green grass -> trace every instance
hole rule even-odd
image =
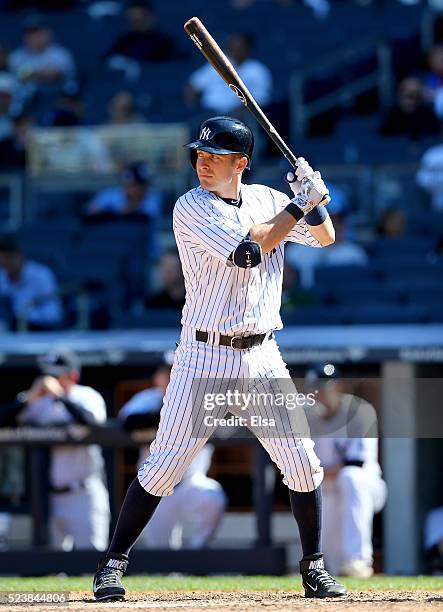
[[[125,579],[125,585],[129,591],[200,591],[258,591],[301,590],[299,576],[272,577],[268,576],[221,576],[201,577],[179,576],[130,576]],[[74,577],[49,576],[32,578],[0,577],[0,591],[79,591],[90,590],[92,580],[90,576]],[[348,588],[355,590],[382,589],[409,590],[443,590],[443,581],[442,577],[420,576],[407,577],[401,576],[386,576],[380,575],[367,580],[346,578],[342,580]]]

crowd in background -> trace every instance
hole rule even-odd
[[[90,301],[89,326],[98,327],[118,326],[119,319],[102,305],[116,301],[116,312],[129,309],[139,312],[147,308],[180,310],[185,296],[176,253],[171,252],[170,213],[174,201],[156,183],[155,170],[143,160],[117,161],[88,127],[98,115],[106,125],[131,126],[159,120],[154,106],[139,104],[140,96],[116,85],[105,101],[88,98],[88,81],[75,53],[50,24],[50,12],[83,8],[92,19],[104,19],[117,14],[124,26],[100,57],[103,74],[124,74],[128,81],[139,78],[144,66],[180,64],[187,79],[176,104],[193,133],[208,114],[231,114],[249,122],[256,135],[256,148],[251,178],[270,162],[280,174],[277,158],[253,119],[207,63],[195,64],[195,54],[185,40],[164,31],[156,13],[156,3],[145,0],[131,0],[126,3],[79,2],[46,2],[0,3],[0,10],[26,9],[16,14],[22,25],[21,40],[10,46],[0,43],[0,172],[25,171],[29,162],[26,151],[31,131],[37,127],[86,128],[78,133],[74,144],[66,144],[55,154],[55,164],[74,164],[76,159],[87,159],[90,171],[115,175],[115,184],[77,201],[74,211],[66,212],[66,219],[81,225],[72,239],[73,255],[51,259],[19,232],[0,237],[0,323],[4,329],[57,329],[78,324],[71,311],[73,291],[85,289]],[[317,270],[329,266],[370,266],[380,243],[414,241],[416,229],[414,213],[429,209],[433,217],[423,237],[421,255],[429,262],[440,262],[443,239],[443,185],[442,181],[443,149],[440,136],[443,113],[443,46],[437,42],[429,51],[416,58],[413,68],[395,72],[395,99],[391,107],[363,100],[361,107],[372,119],[381,152],[385,142],[400,138],[417,147],[416,187],[423,201],[395,201],[377,212],[377,218],[368,219],[364,231],[354,223],[360,212],[360,202],[349,186],[330,181],[332,200],[330,210],[336,229],[336,244],[320,251],[289,246],[283,305],[288,313],[301,306],[324,303],[324,297],[317,292]],[[129,222],[144,224],[149,238],[138,269],[133,256],[128,270],[128,252],[114,266],[125,266],[120,296],[104,287],[105,296],[98,296],[100,252],[95,257],[97,277],[82,279],[75,288],[67,270],[85,244],[81,229]],[[254,37],[249,31],[230,32],[226,42],[227,53],[258,101],[288,135],[288,100],[277,100],[275,78],[266,58],[257,54]],[[333,21],[336,7],[346,5],[325,0],[306,0],[301,4],[314,11],[314,19]],[[264,0],[232,1],[229,8],[240,12],[263,7]],[[278,5],[290,14],[300,3],[279,0]],[[348,6],[380,6],[380,11],[390,3],[357,1]],[[339,110],[342,118],[359,112],[358,107]],[[323,135],[335,141],[334,127],[329,126]],[[56,203],[58,217],[64,203],[62,193]],[[311,131],[322,136],[322,120]],[[148,82],[145,90],[150,94],[157,84]],[[51,213],[41,220],[44,225],[52,221]],[[398,302],[406,300],[400,292]]]

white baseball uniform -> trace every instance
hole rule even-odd
[[[87,549],[106,550],[108,544],[110,516],[109,498],[104,479],[104,464],[101,449],[96,445],[61,445],[51,447],[50,462],[50,484],[53,490],[62,492],[52,492],[50,498],[50,521],[51,543],[53,548],[65,550],[78,549]],[[21,423],[42,426],[65,426],[75,421],[62,402],[47,395],[34,401],[22,410],[18,419]],[[67,399],[80,405],[91,413],[98,424],[106,421],[106,407],[102,396],[94,389],[80,385],[73,385],[67,395]]]
[[[169,496],[180,481],[191,462],[205,444],[209,434],[194,430],[193,422],[204,410],[203,405],[193,406],[192,383],[212,379],[235,380],[247,387],[265,379],[284,379],[292,385],[289,374],[271,331],[282,328],[280,312],[284,248],[283,242],[271,252],[264,255],[260,264],[252,268],[238,268],[228,260],[232,252],[247,235],[253,225],[270,220],[290,202],[288,196],[265,186],[242,184],[240,205],[225,200],[199,186],[180,197],[174,206],[173,227],[182,265],[186,289],[186,301],[183,311],[181,340],[175,353],[170,382],[165,396],[157,435],[150,448],[150,454],[138,473],[139,483],[150,493],[157,496]],[[295,429],[286,427],[283,436],[257,436],[281,471],[285,484],[292,490],[305,492],[314,490],[322,481],[323,471],[313,449],[313,440],[300,436],[298,424]],[[239,350],[219,345],[219,334],[242,337],[262,333],[267,335],[263,343],[252,348]],[[315,246],[320,246],[310,233],[305,222],[301,221],[288,233],[287,240]],[[208,342],[196,341],[196,330],[208,333]],[[266,413],[270,418],[274,415],[272,409]]]
[[[152,548],[191,548],[195,549],[204,547],[216,529],[222,517],[227,501],[226,496],[221,485],[215,480],[206,476],[210,467],[213,450],[212,445],[206,444],[192,461],[179,484],[174,490],[173,494],[162,499],[153,516],[142,533],[141,540],[145,546]],[[152,387],[136,393],[120,410],[118,418],[123,421],[128,417],[135,414],[154,414],[159,412],[163,401],[163,393],[160,388]],[[140,467],[147,453],[147,449],[140,449]]]
[[[339,408],[334,415],[326,419],[322,415],[324,407],[318,402],[314,408],[308,411],[308,418],[316,447],[316,452],[324,469],[330,468],[343,464],[336,478],[326,478],[322,486],[323,500],[323,549],[330,573],[339,573],[347,563],[357,560],[365,562],[371,568],[373,561],[372,530],[374,514],[382,509],[386,499],[386,486],[381,476],[381,470],[378,460],[377,418],[373,406],[364,400],[353,395],[343,394]],[[371,437],[355,437],[359,435],[364,436],[371,432]]]

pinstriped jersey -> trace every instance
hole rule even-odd
[[[237,206],[198,186],[180,197],[175,204],[173,216],[173,228],[182,265],[186,291],[186,300],[182,316],[182,325],[209,332],[217,332],[230,335],[263,333],[283,327],[280,316],[281,294],[284,259],[284,243],[279,244],[274,250],[263,255],[262,262],[256,267],[247,269],[236,267],[229,261],[229,257],[241,241],[246,238],[252,226],[269,221],[290,202],[288,195],[262,185],[249,185],[241,184],[241,205]],[[307,225],[303,219],[288,233],[286,240],[316,247],[321,246],[310,233]]]

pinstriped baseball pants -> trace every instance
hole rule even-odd
[[[151,445],[149,455],[137,473],[139,481],[146,491],[155,496],[166,496],[171,494],[175,486],[179,483],[192,460],[207,441],[210,434],[196,432],[194,426],[196,414],[204,411],[203,405],[195,405],[195,381],[214,380],[236,380],[241,386],[246,381],[272,381],[276,379],[287,379],[288,384],[292,385],[289,373],[274,339],[267,339],[260,345],[246,351],[195,341],[195,330],[183,327],[180,343],[175,353],[170,382],[165,395],[157,435]],[[282,474],[284,483],[292,490],[302,492],[312,491],[319,486],[323,478],[323,470],[315,453],[313,441],[303,433],[302,437],[295,432],[308,432],[303,410],[297,409],[297,427],[284,428],[284,435],[262,435],[252,430]],[[282,418],[282,412],[267,408],[266,415],[277,420]],[[228,412],[236,414],[236,410],[230,407]],[[299,418],[303,422],[300,428]]]

